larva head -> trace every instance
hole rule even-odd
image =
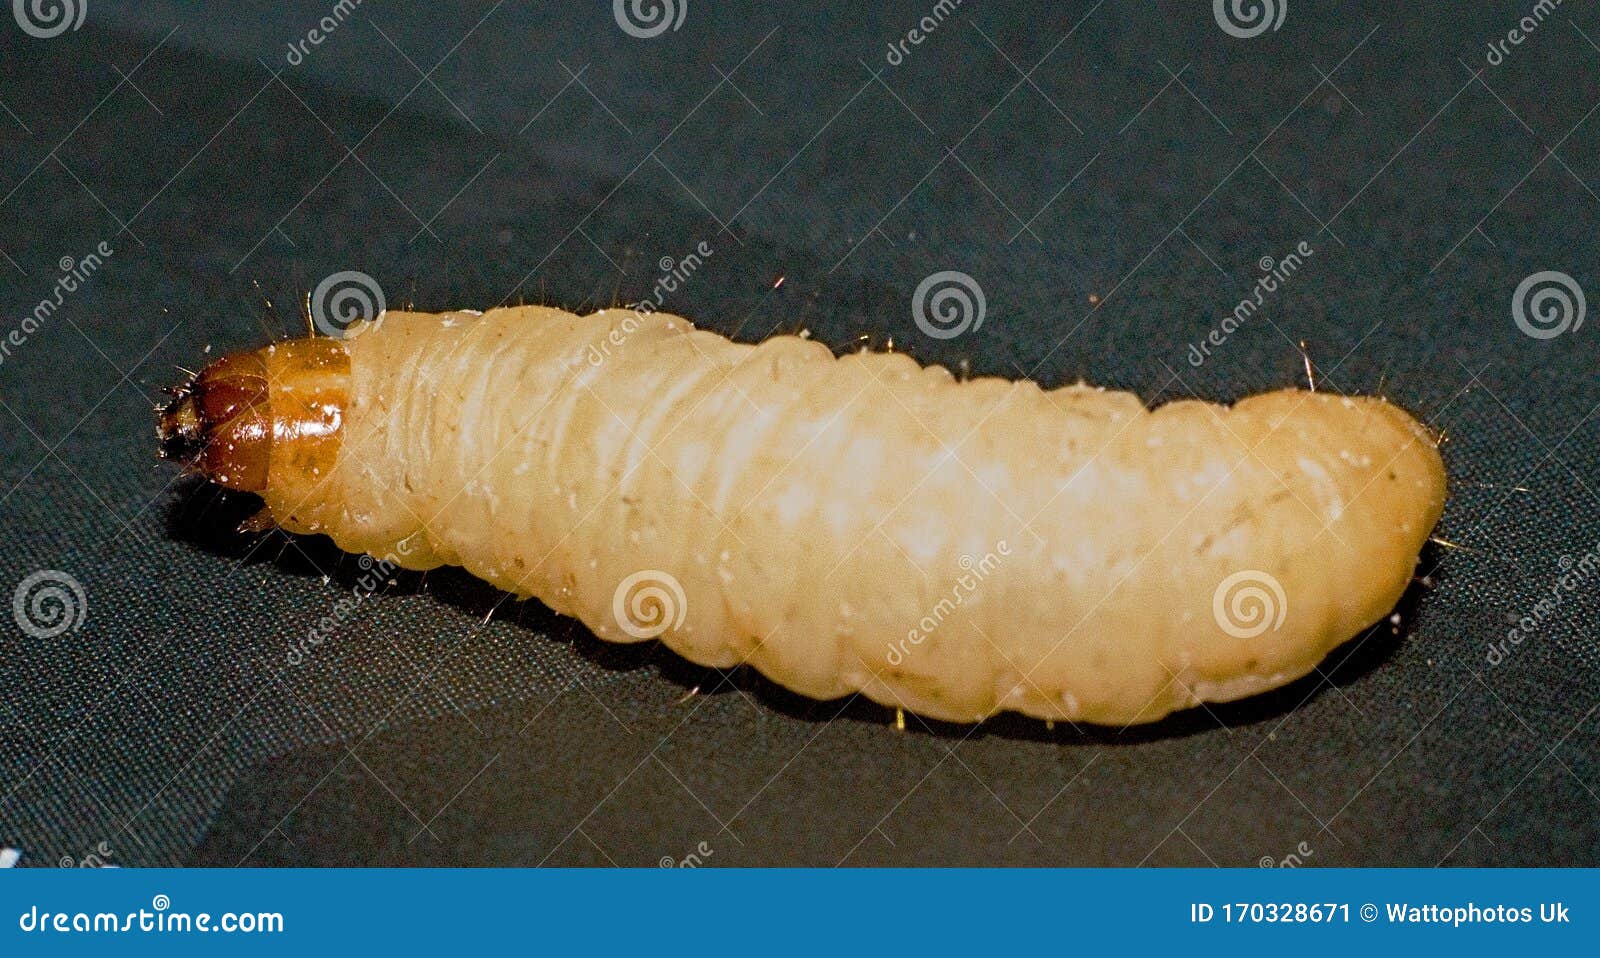
[[[246,491],[265,492],[270,484],[300,486],[331,469],[337,450],[348,390],[349,359],[341,340],[312,338],[286,341],[251,352],[232,354],[213,362],[175,393],[172,401],[159,413],[158,430],[160,456],[181,461],[219,486]]]

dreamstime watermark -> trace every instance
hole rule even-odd
[[[1549,593],[1537,601],[1532,608],[1517,617],[1516,623],[1501,641],[1489,644],[1485,659],[1490,666],[1502,664],[1516,647],[1537,633],[1565,602],[1570,594],[1600,582],[1600,544],[1576,559],[1569,555],[1560,556],[1557,563],[1560,573],[1550,584]]]
[[[659,868],[697,868],[703,865],[705,860],[714,856],[714,848],[707,841],[701,841],[696,845],[695,850],[680,859],[676,859],[671,856],[662,856],[658,862]]]
[[[687,612],[687,599],[680,582],[669,573],[654,569],[647,569],[628,575],[617,587],[613,594],[612,609],[613,615],[620,628],[628,635],[640,640],[654,638],[683,625]]]
[[[929,275],[918,286],[913,294],[912,311],[914,322],[923,333],[935,339],[952,339],[969,331],[978,331],[986,315],[986,299],[982,288],[974,278],[964,272],[945,270]]]
[[[149,909],[141,908],[135,912],[122,913],[107,911],[95,913],[41,911],[36,904],[18,915],[18,926],[23,933],[116,933],[139,932],[178,933],[280,933],[284,931],[284,917],[281,913],[255,912],[224,912],[217,916],[204,912],[195,913],[172,911],[172,901],[166,893],[152,896]]]
[[[1586,311],[1586,302],[1583,290],[1574,278],[1565,273],[1547,270],[1532,274],[1522,281],[1513,294],[1511,306],[1512,317],[1518,328],[1529,337],[1542,340],[1555,338],[1569,331],[1576,332],[1583,324]]]
[[[1254,38],[1270,31],[1276,32],[1282,26],[1287,14],[1288,0],[1213,0],[1213,11],[1216,21],[1225,33],[1240,39]]]
[[[1252,569],[1239,571],[1223,579],[1214,590],[1212,607],[1215,622],[1229,636],[1239,639],[1252,639],[1282,627],[1288,612],[1287,596],[1277,578],[1266,572]]]
[[[20,580],[14,591],[12,604],[14,620],[24,633],[36,639],[48,639],[81,629],[87,615],[87,596],[81,583],[72,574],[58,570],[40,570]]]
[[[41,39],[47,39],[59,36],[69,31],[77,31],[86,20],[88,0],[13,0],[12,4],[14,17],[19,27],[30,36]]]
[[[336,32],[362,4],[363,0],[338,0],[324,17],[301,38],[288,44],[288,50],[284,57],[290,66],[298,66],[310,55],[312,47],[320,46]]]
[[[613,0],[613,13],[618,26],[630,36],[642,39],[654,38],[670,31],[676,32],[683,24],[687,15],[688,0]]]
[[[349,595],[339,599],[328,613],[321,618],[298,640],[291,643],[286,655],[288,665],[299,665],[333,633],[348,622],[366,601],[384,585],[393,583],[393,576],[399,567],[399,557],[410,554],[411,547],[403,541],[395,554],[376,559],[369,555],[361,555],[357,561],[361,574],[352,586]]]
[[[58,867],[63,868],[114,868],[119,867],[111,862],[115,855],[109,843],[105,841],[101,841],[92,849],[86,852],[80,857],[69,855],[63,855],[58,861]]]
[[[1013,553],[1006,540],[999,540],[993,550],[978,558],[963,554],[957,562],[963,573],[958,576],[947,594],[940,597],[932,607],[908,632],[906,638],[888,646],[886,660],[892,666],[900,666],[914,648],[920,645],[966,602],[967,598],[975,592],[981,583],[997,570],[1002,560]]]
[[[1314,851],[1311,845],[1306,841],[1302,841],[1297,844],[1295,850],[1280,860],[1270,855],[1262,856],[1258,861],[1258,866],[1262,868],[1297,868],[1304,864],[1307,859],[1313,857]]]
[[[1289,253],[1276,260],[1270,256],[1263,256],[1258,263],[1260,274],[1248,295],[1239,301],[1232,312],[1227,316],[1198,343],[1189,345],[1188,360],[1192,367],[1199,368],[1211,355],[1213,350],[1222,347],[1230,336],[1260,311],[1269,295],[1275,293],[1316,253],[1308,241],[1301,240]]]
[[[642,326],[645,317],[656,312],[664,305],[667,295],[681,289],[715,252],[711,244],[702,240],[684,257],[663,256],[658,262],[659,273],[646,298],[628,307],[632,315],[624,316],[620,323],[611,329],[600,343],[589,345],[587,360],[591,366],[598,367],[611,355],[613,349],[622,347],[627,339]]]
[[[320,281],[310,297],[309,306],[313,323],[318,330],[329,337],[342,338],[356,321],[375,321],[386,309],[386,300],[382,288],[372,276],[360,271],[347,270],[334,273]]]
[[[962,4],[962,0],[938,0],[927,15],[921,18],[917,25],[908,30],[903,37],[889,43],[885,58],[890,66],[900,66],[911,53],[911,47],[920,45],[939,29],[942,25]]]
[[[1503,38],[1497,38],[1488,42],[1485,57],[1486,62],[1492,66],[1500,66],[1511,53],[1511,47],[1519,46],[1541,27],[1546,18],[1562,5],[1562,0],[1538,0],[1528,15],[1521,18],[1516,26],[1509,29]]]
[[[31,312],[27,315],[0,340],[0,365],[11,357],[13,350],[19,349],[65,305],[68,296],[79,291],[113,254],[114,250],[107,242],[101,241],[92,251],[79,258],[64,256],[57,262],[60,272],[50,294],[40,300]]]

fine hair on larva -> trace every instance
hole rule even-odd
[[[216,360],[179,390],[160,414],[161,450],[221,486],[258,493],[265,505],[258,524],[329,537],[342,549],[411,570],[455,565],[516,596],[536,598],[611,642],[658,640],[689,661],[724,669],[743,664],[812,699],[861,695],[935,719],[972,722],[1000,711],[1120,727],[1273,689],[1308,673],[1334,648],[1392,612],[1446,501],[1445,471],[1432,432],[1383,399],[1288,388],[1250,396],[1228,406],[1181,398],[1150,410],[1135,395],[1076,384],[1046,390],[1032,381],[960,377],[897,352],[844,352],[792,334],[743,345],[656,309],[607,309],[582,316],[541,305],[436,314],[390,310],[336,338],[293,339]]]

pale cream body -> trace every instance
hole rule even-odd
[[[1229,407],[1183,400],[1149,411],[1133,394],[987,378],[962,382],[900,354],[862,353],[836,357],[823,345],[790,335],[742,346],[673,316],[612,309],[583,317],[539,306],[478,313],[390,313],[350,335],[351,382],[338,461],[311,496],[268,488],[265,499],[286,529],[329,534],[345,550],[394,557],[412,569],[453,563],[516,595],[535,597],[612,641],[635,641],[613,614],[617,585],[642,569],[667,573],[683,587],[682,622],[660,638],[686,659],[723,668],[746,662],[793,691],[824,700],[855,693],[941,719],[970,721],[1007,709],[1045,718],[1115,724],[1149,721],[1198,702],[1238,699],[1307,674],[1330,650],[1389,613],[1411,580],[1419,551],[1442,511],[1446,478],[1432,436],[1405,412],[1380,400],[1289,390],[1255,396]],[[1260,630],[1215,608],[1218,585],[1235,573],[1265,574],[1281,587]]]

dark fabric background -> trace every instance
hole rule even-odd
[[[111,244],[108,264],[0,365],[0,598],[37,569],[68,571],[86,590],[83,628],[45,641],[0,628],[0,842],[42,865],[94,855],[122,864],[652,864],[695,856],[707,865],[1184,864],[1594,864],[1600,860],[1599,580],[1564,593],[1537,632],[1492,666],[1486,651],[1600,540],[1600,319],[1545,341],[1518,332],[1510,303],[1524,276],[1557,269],[1599,297],[1600,19],[1591,4],[1565,3],[1495,67],[1483,55],[1533,4],[1293,3],[1279,30],[1246,40],[1224,34],[1207,3],[963,3],[896,67],[885,52],[933,9],[930,2],[803,4],[693,1],[679,30],[640,40],[621,31],[609,3],[364,2],[297,66],[286,50],[331,11],[332,3],[92,3],[80,30],[35,40],[0,15],[0,318],[9,333],[55,285],[60,260]],[[835,347],[889,342],[925,360],[1055,384],[1083,378],[1160,401],[1190,394],[1220,400],[1303,381],[1302,340],[1326,389],[1385,393],[1444,430],[1454,492],[1438,535],[1397,629],[1386,623],[1334,655],[1321,674],[1259,699],[1121,732],[1002,718],[975,727],[927,726],[864,704],[802,702],[750,675],[697,670],[654,648],[609,648],[535,603],[514,603],[454,571],[398,579],[297,667],[284,654],[354,586],[360,567],[322,542],[232,534],[252,504],[191,486],[154,458],[150,404],[187,366],[303,328],[296,303],[327,274],[361,269],[382,281],[390,303],[432,309],[533,301],[584,309],[643,297],[665,256],[680,258],[703,239],[716,253],[667,307],[743,340],[804,328]],[[975,277],[989,304],[981,329],[938,342],[916,331],[909,301],[922,278],[949,268]],[[1316,250],[1299,274],[1198,370],[1187,352],[1254,284],[1262,257],[1280,258],[1303,239]]]

